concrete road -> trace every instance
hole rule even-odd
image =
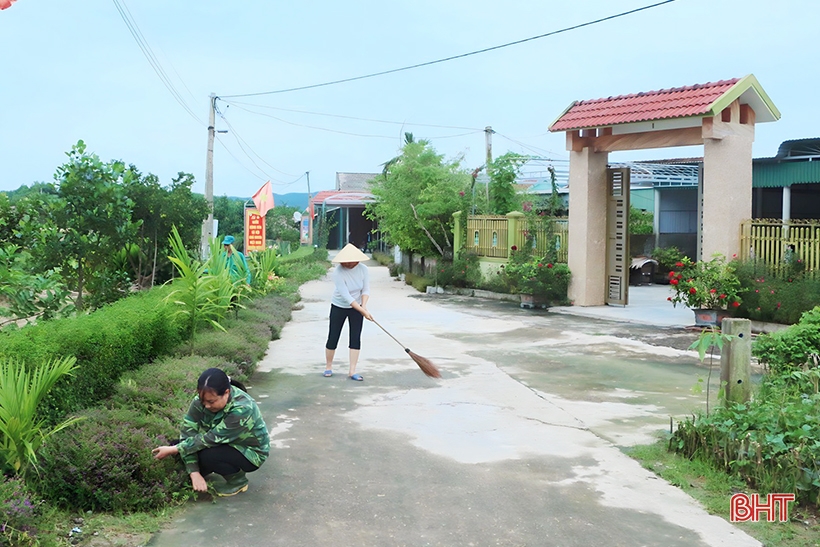
[[[252,392],[263,411],[273,440],[271,459],[251,477],[250,490],[236,497],[191,503],[180,518],[151,541],[154,546],[208,545],[231,546],[664,546],[754,546],[760,543],[722,519],[708,514],[685,493],[657,478],[621,452],[621,447],[650,442],[669,425],[670,416],[680,417],[704,405],[704,395],[694,396],[690,388],[708,373],[687,348],[694,333],[680,328],[660,328],[543,311],[523,310],[511,303],[442,295],[423,295],[389,277],[386,268],[371,264],[373,317],[412,350],[434,361],[444,373],[441,380],[428,379],[394,341],[371,323],[365,323],[360,371],[365,382],[347,380],[347,350],[339,349],[333,378],[322,377],[331,283],[328,278],[302,286],[303,309],[297,311],[252,378]]]

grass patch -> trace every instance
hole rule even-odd
[[[750,494],[757,493],[749,488],[743,481],[718,470],[709,463],[698,459],[690,460],[667,450],[668,439],[664,438],[654,444],[632,447],[625,450],[626,454],[635,459],[645,468],[653,472],[668,482],[680,488],[700,502],[709,513],[722,517],[728,521],[730,517],[730,499],[733,494],[739,492]],[[817,512],[809,508],[791,506],[789,515],[791,520],[787,523],[759,522],[733,523],[740,529],[758,540],[765,546],[794,547],[817,547],[820,543],[820,529]]]

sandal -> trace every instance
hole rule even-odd
[[[354,374],[350,376],[349,377],[350,380],[359,381],[363,381],[363,377],[359,374]]]
[[[331,377],[333,373],[332,374],[332,370],[328,369],[324,371],[323,374],[324,377]]]

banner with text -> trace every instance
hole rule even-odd
[[[265,221],[264,217],[260,215],[258,209],[254,208],[245,208],[245,244],[244,248],[246,253],[252,251],[262,251],[266,249],[265,228]]]

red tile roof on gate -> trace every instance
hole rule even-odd
[[[550,127],[550,131],[564,131],[609,126],[628,123],[707,115],[710,111],[710,107],[741,79],[720,80],[721,81],[599,99],[574,102]]]

